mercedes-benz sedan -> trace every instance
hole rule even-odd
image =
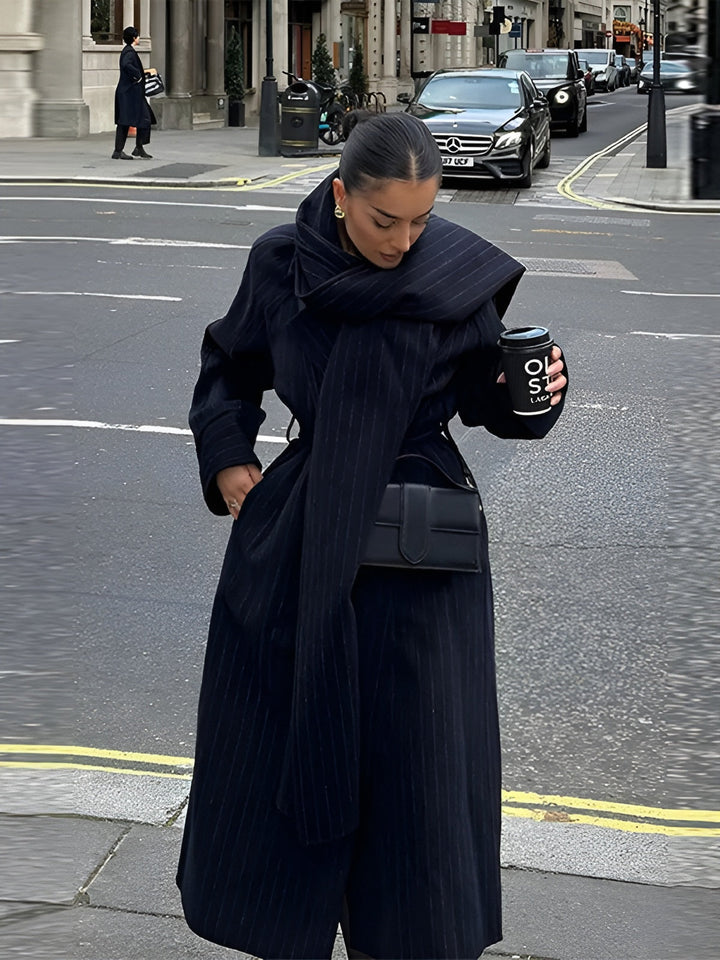
[[[513,182],[518,187],[531,187],[534,167],[548,167],[551,158],[550,111],[547,99],[537,90],[529,76],[523,71],[489,68],[438,71],[430,76],[419,93],[409,103],[407,110],[427,124],[442,153],[444,173],[448,176]]]

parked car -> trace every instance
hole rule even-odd
[[[551,158],[550,111],[548,101],[537,89],[528,75],[522,71],[492,68],[438,70],[428,78],[420,91],[408,102],[407,111],[423,120],[429,128],[441,152],[444,171],[447,176],[512,182],[519,187],[531,187],[534,167],[548,167]]]
[[[587,60],[583,59],[579,59],[580,70],[583,74],[583,78],[586,89],[586,92],[588,96],[594,95],[595,91],[595,81],[593,72]]]
[[[638,60],[635,58],[626,57],[626,61],[630,69],[630,82],[633,83],[637,82],[638,74]]]
[[[618,86],[624,87],[630,85],[631,79],[631,72],[630,67],[624,55],[616,53],[615,58],[618,77]]]
[[[499,59],[499,67],[524,71],[530,76],[538,90],[547,97],[550,107],[552,129],[563,128],[571,137],[587,130],[587,93],[575,50],[561,49],[528,50],[518,49],[506,51]]]
[[[617,70],[615,63],[615,51],[601,48],[584,48],[576,51],[577,55],[585,59],[589,62],[594,74],[596,89],[611,92],[617,88],[618,84]]]
[[[660,63],[660,82],[665,92],[686,93],[692,93],[703,92],[703,77],[699,69],[694,65],[686,61],[662,59]],[[653,64],[650,60],[643,69],[638,80],[637,89],[638,94],[648,93],[653,81]]]

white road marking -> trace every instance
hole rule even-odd
[[[117,424],[88,420],[52,419],[0,418],[0,426],[61,427],[112,430],[173,435],[191,435],[191,429],[150,424],[135,425],[129,424]],[[285,437],[281,437],[269,435],[258,435],[257,442],[287,444]]]
[[[13,339],[0,339],[0,344],[4,344],[17,343],[21,341],[14,339]]]
[[[720,339],[720,334],[709,334],[679,333],[651,332],[645,331],[631,331],[629,335],[635,335],[661,337],[674,340],[695,338],[716,339]]]
[[[252,245],[226,243],[137,237],[117,238],[74,236],[0,236],[0,243],[8,244],[15,243],[76,243],[80,242],[103,243],[111,245],[199,248],[232,249],[249,250]]]
[[[720,293],[713,292],[703,293],[690,293],[668,292],[647,291],[637,290],[622,290],[621,293],[632,295],[663,297],[674,298],[720,298]]]
[[[258,204],[216,204],[193,202],[123,199],[91,198],[78,197],[26,196],[0,196],[0,201],[29,201],[36,202],[40,200],[45,201],[60,201],[64,202],[104,204],[112,206],[119,205],[144,205],[178,207],[194,207],[216,209],[227,209],[239,211],[272,212],[285,212],[294,214],[297,212],[295,207],[291,208]]]
[[[0,290],[0,295],[23,296],[82,296],[121,299],[125,299],[174,302],[181,302],[183,298],[177,297],[131,294],[118,294],[95,292],[55,291],[20,291]]]

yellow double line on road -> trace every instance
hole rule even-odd
[[[504,790],[502,794],[502,812],[504,816],[559,824],[592,826],[628,832],[690,837],[695,836],[713,837],[720,836],[720,811],[656,807],[584,798]],[[12,759],[0,759],[0,768],[43,770],[61,769],[98,771],[124,775],[189,780],[192,774],[193,758],[187,757],[64,745],[0,744],[0,754]]]
[[[620,203],[608,203],[592,197],[584,197],[574,192],[572,186],[594,163],[629,143],[640,135],[648,124],[643,124],[602,150],[595,153],[585,159],[567,176],[557,184],[557,189],[560,194],[571,200],[600,209],[624,210],[628,208]]]
[[[15,755],[19,759],[11,760],[0,760],[0,768],[92,770],[120,774],[190,780],[194,761],[191,757],[172,756],[64,745],[47,745],[1,744],[0,755]],[[36,756],[66,758],[62,759],[33,760],[29,758]],[[83,762],[76,758],[88,758],[107,762],[103,763]]]

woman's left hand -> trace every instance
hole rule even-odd
[[[554,345],[551,351],[551,363],[547,371],[547,375],[551,378],[549,383],[546,388],[547,392],[551,393],[551,405],[556,405],[561,402],[562,396],[562,391],[567,385],[567,377],[563,374],[564,364],[562,360],[562,352],[559,346]],[[499,383],[506,383],[505,373],[501,373],[496,381]]]

